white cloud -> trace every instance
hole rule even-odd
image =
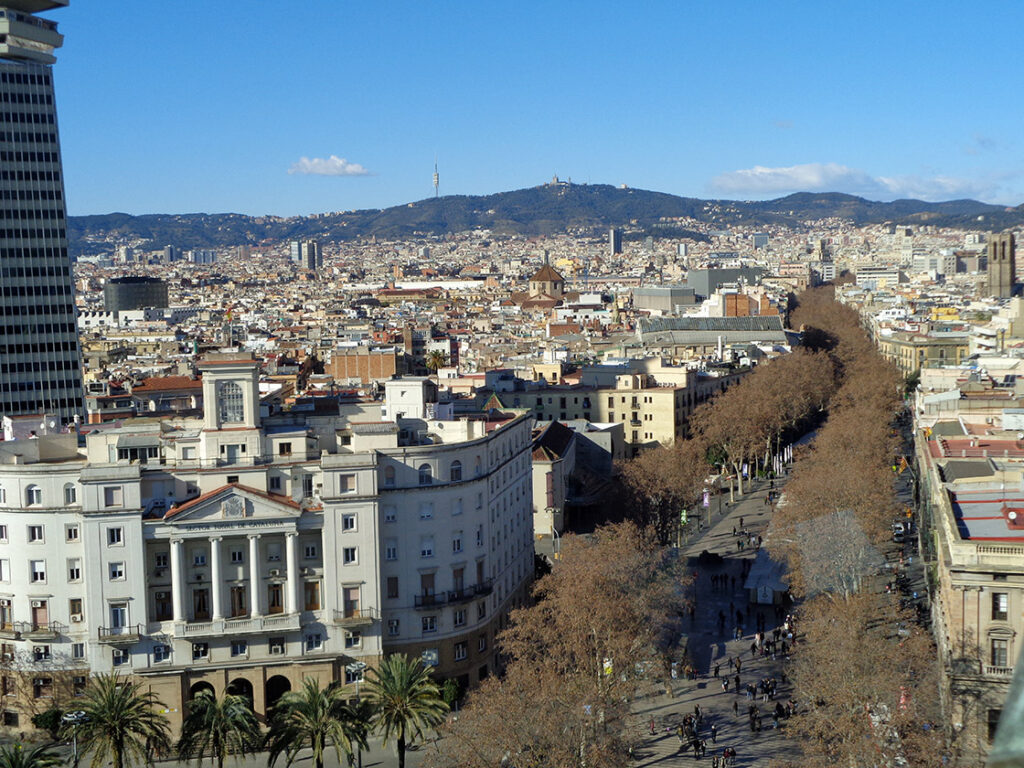
[[[332,155],[327,158],[313,158],[303,157],[289,167],[288,174],[339,176],[365,176],[371,173],[361,164],[348,162],[345,158]]]
[[[758,197],[769,195],[782,195],[795,192],[843,192],[877,199],[916,198],[934,201],[968,197],[983,199],[993,196],[995,189],[990,179],[963,179],[946,176],[873,176],[862,170],[835,163],[810,163],[783,167],[769,167],[761,166],[722,173],[715,177],[709,185],[712,191],[723,195]]]

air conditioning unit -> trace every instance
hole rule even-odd
[[[34,608],[41,608],[45,605],[44,601],[37,600],[33,600],[32,602],[31,600],[31,607]]]
[[[82,622],[83,618],[82,614],[72,614],[70,617],[71,622],[76,623]]]
[[[269,655],[284,655],[284,646],[271,646],[269,649]]]
[[[272,577],[277,577],[281,575],[281,570],[279,569],[270,569],[268,574]]]

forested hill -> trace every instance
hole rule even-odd
[[[148,240],[148,247],[157,248],[169,243],[184,249],[250,244],[314,236],[326,240],[346,240],[372,235],[389,239],[487,228],[497,234],[539,235],[570,231],[598,231],[609,226],[639,227],[652,234],[675,235],[693,234],[665,220],[686,217],[721,226],[782,224],[799,227],[806,221],[836,218],[859,224],[879,223],[928,224],[993,231],[1024,224],[1024,206],[1009,208],[969,200],[929,203],[917,200],[901,200],[885,203],[838,193],[800,193],[769,201],[703,200],[638,189],[576,184],[542,186],[482,196],[447,196],[384,209],[359,210],[317,217],[254,217],[237,214],[154,214],[138,216],[117,213],[69,218],[69,233],[74,254],[109,251],[113,242]]]

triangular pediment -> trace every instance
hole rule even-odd
[[[274,520],[284,520],[297,518],[301,513],[300,506],[287,497],[279,497],[237,484],[230,484],[209,492],[169,510],[164,517],[164,521],[171,524],[205,522],[225,522],[257,519]]]

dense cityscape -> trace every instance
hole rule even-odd
[[[625,215],[633,189],[540,179],[529,197],[538,207],[496,224],[500,194],[457,203],[496,223],[455,228],[453,213],[403,233],[366,231],[367,211],[245,219],[166,242],[127,216],[68,218],[52,75],[63,36],[43,13],[68,6],[66,0],[0,0],[0,733],[0,768],[176,764],[579,768],[709,763],[724,766],[1020,766],[1024,691],[1011,691],[1024,621],[1024,370],[1024,305],[1016,260],[1017,210],[968,201],[888,209],[851,196],[819,195],[813,217],[793,198],[766,203],[757,218],[739,203],[687,201],[693,215]],[[436,163],[432,198],[400,208],[444,210]],[[584,220],[574,194],[591,200]]]

